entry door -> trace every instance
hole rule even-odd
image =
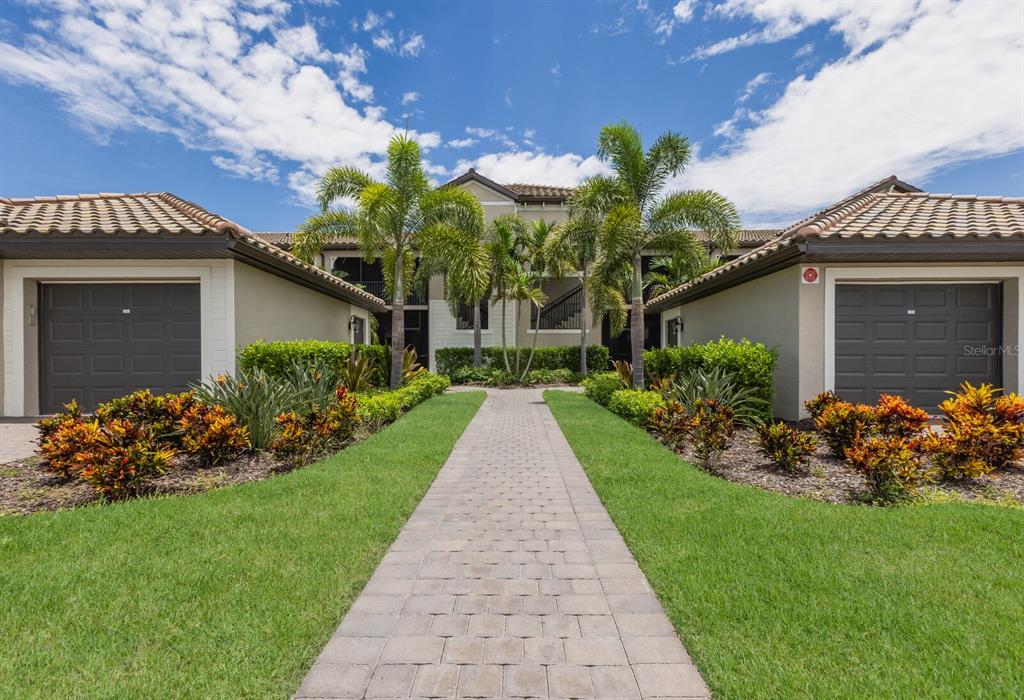
[[[848,400],[873,403],[881,393],[899,394],[915,405],[933,411],[947,396],[944,391],[956,389],[964,380],[977,385],[984,382],[999,385],[1002,379],[1001,344],[1001,284],[838,284],[835,297],[835,387],[838,394]]]
[[[148,388],[155,393],[180,392],[201,378],[200,302],[199,285],[192,283],[141,283],[107,284],[40,284],[40,402],[42,413],[53,413],[74,398],[86,410],[93,410],[98,404],[139,389]]]

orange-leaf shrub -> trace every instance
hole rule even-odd
[[[304,413],[291,412],[279,415],[277,421],[280,431],[270,445],[270,449],[280,456],[291,459],[307,459],[313,455],[333,449],[339,449],[351,439],[360,421],[355,398],[349,394],[346,388],[340,386],[337,390],[335,403],[325,409],[313,405]]]
[[[683,405],[677,401],[668,401],[664,406],[656,409],[651,418],[649,426],[656,436],[664,443],[672,448],[676,449],[685,442],[690,432],[690,419]]]
[[[884,436],[910,438],[916,436],[923,430],[929,419],[928,412],[910,405],[901,397],[882,393],[874,409],[878,431]]]
[[[1018,463],[1024,453],[1024,399],[1016,393],[1000,395],[1001,390],[986,383],[976,387],[964,381],[959,392],[948,392],[952,396],[938,406],[947,419],[943,431],[931,433],[924,439],[922,446],[946,478],[957,479],[978,477],[997,469],[1006,469]]]
[[[811,418],[816,420],[827,407],[839,401],[840,397],[831,390],[827,390],[818,394],[811,399],[804,402],[804,406]]]
[[[795,472],[808,462],[817,447],[812,434],[794,428],[782,422],[764,423],[757,430],[757,444],[761,452],[767,456],[780,468],[788,472]]]
[[[728,407],[715,400],[703,399],[695,402],[690,411],[689,432],[696,456],[701,460],[701,465],[706,469],[712,468],[733,437],[735,425],[733,411]]]
[[[852,447],[858,440],[875,434],[877,420],[872,406],[862,404],[854,404],[844,401],[835,401],[826,405],[814,422],[815,426],[836,457],[844,458],[847,448]]]
[[[872,501],[883,503],[893,502],[906,499],[921,485],[935,480],[935,472],[924,459],[915,441],[897,437],[876,437],[858,441],[845,452],[850,465],[865,475]]]
[[[187,452],[196,457],[203,467],[213,466],[226,459],[232,458],[249,449],[250,445],[247,428],[239,425],[237,419],[220,406],[211,406],[196,402],[183,412],[177,423],[177,428],[182,432],[181,439],[182,446]]]

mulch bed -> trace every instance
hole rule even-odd
[[[66,480],[48,471],[42,457],[34,456],[0,466],[0,515],[24,515],[41,511],[58,511],[103,502],[101,495],[87,484],[74,480]],[[135,496],[185,495],[201,493],[216,488],[268,479],[274,475],[290,471],[297,467],[275,457],[268,452],[253,452],[214,467],[198,468],[182,457],[177,458],[174,468],[147,482],[144,490]],[[315,455],[306,464],[310,464],[327,455]]]
[[[789,495],[840,504],[862,503],[867,490],[864,477],[841,460],[835,458],[821,440],[804,473],[790,474],[779,469],[758,450],[754,441],[755,433],[748,429],[737,429],[733,443],[721,457],[712,473],[727,480]],[[966,499],[998,500],[1002,497],[1011,498],[1024,505],[1024,468],[992,473],[985,477],[957,482],[941,482],[934,485],[936,489],[950,492]],[[688,446],[678,451],[680,455],[692,463],[699,464]]]

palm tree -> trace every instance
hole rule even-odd
[[[512,279],[517,273],[518,251],[519,243],[526,234],[525,222],[516,214],[505,214],[493,220],[486,231],[484,244],[490,264],[491,287],[495,297],[501,301],[501,342],[503,358],[506,372],[511,370],[507,352],[506,321],[506,312],[509,295],[508,291]]]
[[[584,295],[584,310],[581,318],[580,341],[580,371],[583,376],[588,374],[587,347],[587,316],[589,311],[592,325],[599,325],[606,314],[610,317],[613,335],[623,331],[626,318],[626,308],[618,285],[609,286],[606,281],[592,276],[592,269],[599,256],[599,221],[583,212],[578,210],[555,229],[545,244],[545,257],[558,269],[574,271],[579,274]],[[575,208],[570,204],[571,211]]]
[[[683,284],[690,282],[721,265],[724,261],[718,256],[710,257],[705,248],[701,245],[699,251],[695,251],[693,255],[683,255],[678,252],[670,256],[662,256],[652,259],[649,272],[644,275],[643,282],[644,289],[649,289],[651,298],[661,295]]]
[[[535,287],[526,298],[535,306],[537,315],[529,357],[519,381],[522,382],[529,370],[534,356],[540,328],[540,313],[546,298],[541,289],[545,271],[550,271],[553,276],[563,276],[564,270],[558,268],[559,259],[548,260],[545,254],[545,244],[556,228],[554,224],[541,220],[533,220],[520,241],[520,250],[524,261],[529,269],[529,279]],[[533,309],[531,309],[531,319],[533,314]]]
[[[474,354],[474,367],[482,366],[481,304],[488,296],[491,288],[490,261],[479,232],[460,229],[450,226],[435,226],[425,229],[420,238],[421,265],[416,273],[424,285],[432,274],[445,274],[445,298],[454,316],[459,317],[462,305],[470,305],[473,310]]]
[[[611,284],[618,283],[625,269],[629,269],[631,308],[631,350],[634,387],[642,387],[644,380],[643,355],[644,325],[643,283],[641,266],[643,250],[653,250],[686,255],[695,250],[694,230],[702,230],[714,245],[723,251],[734,247],[739,218],[735,208],[724,196],[710,190],[692,190],[663,193],[668,180],[683,171],[691,156],[690,141],[678,134],[666,131],[646,152],[638,131],[625,121],[605,126],[599,134],[597,155],[611,166],[612,175],[593,177],[584,182],[575,194],[573,205],[583,215],[599,219],[599,258],[595,266],[595,274]]]
[[[546,298],[541,288],[541,274],[528,269],[518,260],[513,273],[508,280],[507,291],[508,298],[516,302],[517,315],[521,302],[527,302],[539,310],[545,302]],[[520,373],[521,365],[520,360],[521,356],[517,341],[515,347],[515,374],[522,380],[529,367],[529,362],[526,370]],[[536,334],[533,342],[536,343]]]
[[[479,235],[483,227],[482,206],[471,193],[456,187],[432,188],[422,166],[420,148],[415,141],[404,135],[395,135],[389,143],[384,178],[380,182],[357,168],[344,166],[331,168],[322,177],[318,187],[318,199],[323,212],[309,218],[296,233],[294,251],[302,259],[312,262],[329,241],[338,236],[355,236],[367,261],[381,258],[387,294],[392,298],[391,388],[396,388],[401,383],[404,345],[404,303],[408,294],[406,280],[414,276],[420,239],[440,230],[458,231]],[[330,207],[339,201],[355,200],[354,208]]]

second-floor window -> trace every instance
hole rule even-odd
[[[458,308],[458,312],[456,316],[456,328],[460,330],[469,330],[473,329],[473,308],[471,304],[460,303]],[[488,325],[489,305],[486,300],[480,303],[480,326],[481,330],[488,330]]]

